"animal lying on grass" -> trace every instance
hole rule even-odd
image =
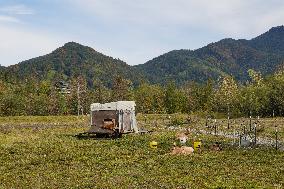
[[[195,150],[191,147],[184,146],[180,147],[178,147],[174,146],[172,150],[171,155],[189,155],[193,153],[194,151]]]
[[[174,155],[189,155],[193,153],[194,151],[195,150],[191,147],[186,146],[178,147],[177,148],[176,143],[174,143],[174,147],[172,148],[172,152],[169,154]],[[185,144],[189,137],[187,136],[190,134],[190,130],[189,128],[185,131],[187,132],[182,132],[176,133],[175,138],[183,145]]]

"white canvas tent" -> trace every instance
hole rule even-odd
[[[129,133],[133,132],[137,133],[139,132],[137,126],[136,118],[135,113],[135,107],[136,105],[134,101],[117,101],[119,102],[114,102],[102,104],[98,103],[91,104],[91,128],[88,133],[105,133],[110,134],[117,133],[121,134],[125,133]]]

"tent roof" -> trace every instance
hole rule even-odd
[[[103,104],[97,103],[95,103],[91,104],[91,111],[95,111],[108,110],[130,110],[134,111],[136,105],[134,101],[119,101],[117,102],[112,102]]]

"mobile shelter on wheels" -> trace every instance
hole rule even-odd
[[[114,102],[102,104],[98,103],[91,104],[91,110],[90,114],[91,118],[91,129],[86,133],[90,134],[103,135],[107,135],[111,136],[118,137],[125,133],[134,133],[132,132],[138,133],[137,124],[135,114],[135,107],[136,105],[134,101],[117,101],[119,102]]]

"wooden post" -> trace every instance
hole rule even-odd
[[[278,150],[278,129],[276,125],[276,130],[275,137],[276,141],[275,146],[276,150]]]
[[[230,127],[230,118],[228,114],[228,117],[227,120],[228,118],[227,129],[231,128]]]
[[[249,125],[250,127],[249,126],[251,132],[252,130],[252,116],[250,114],[250,121]]]
[[[229,109],[229,105],[228,103],[228,108],[227,112],[228,122],[227,129],[231,128],[230,127],[230,115],[229,111],[230,113]]]
[[[215,135],[217,135],[217,122],[215,118],[215,123],[214,127],[215,131]]]
[[[246,126],[244,124],[243,128],[245,140],[246,140]]]
[[[256,145],[257,141],[257,134],[256,123],[254,123],[254,145]]]
[[[241,147],[241,143],[242,137],[241,132],[239,132],[239,147]]]
[[[236,140],[235,137],[236,139],[236,134],[235,125],[233,125],[233,142],[235,146]]]
[[[78,80],[77,93],[77,114],[79,118],[81,105],[80,100],[80,84]]]

